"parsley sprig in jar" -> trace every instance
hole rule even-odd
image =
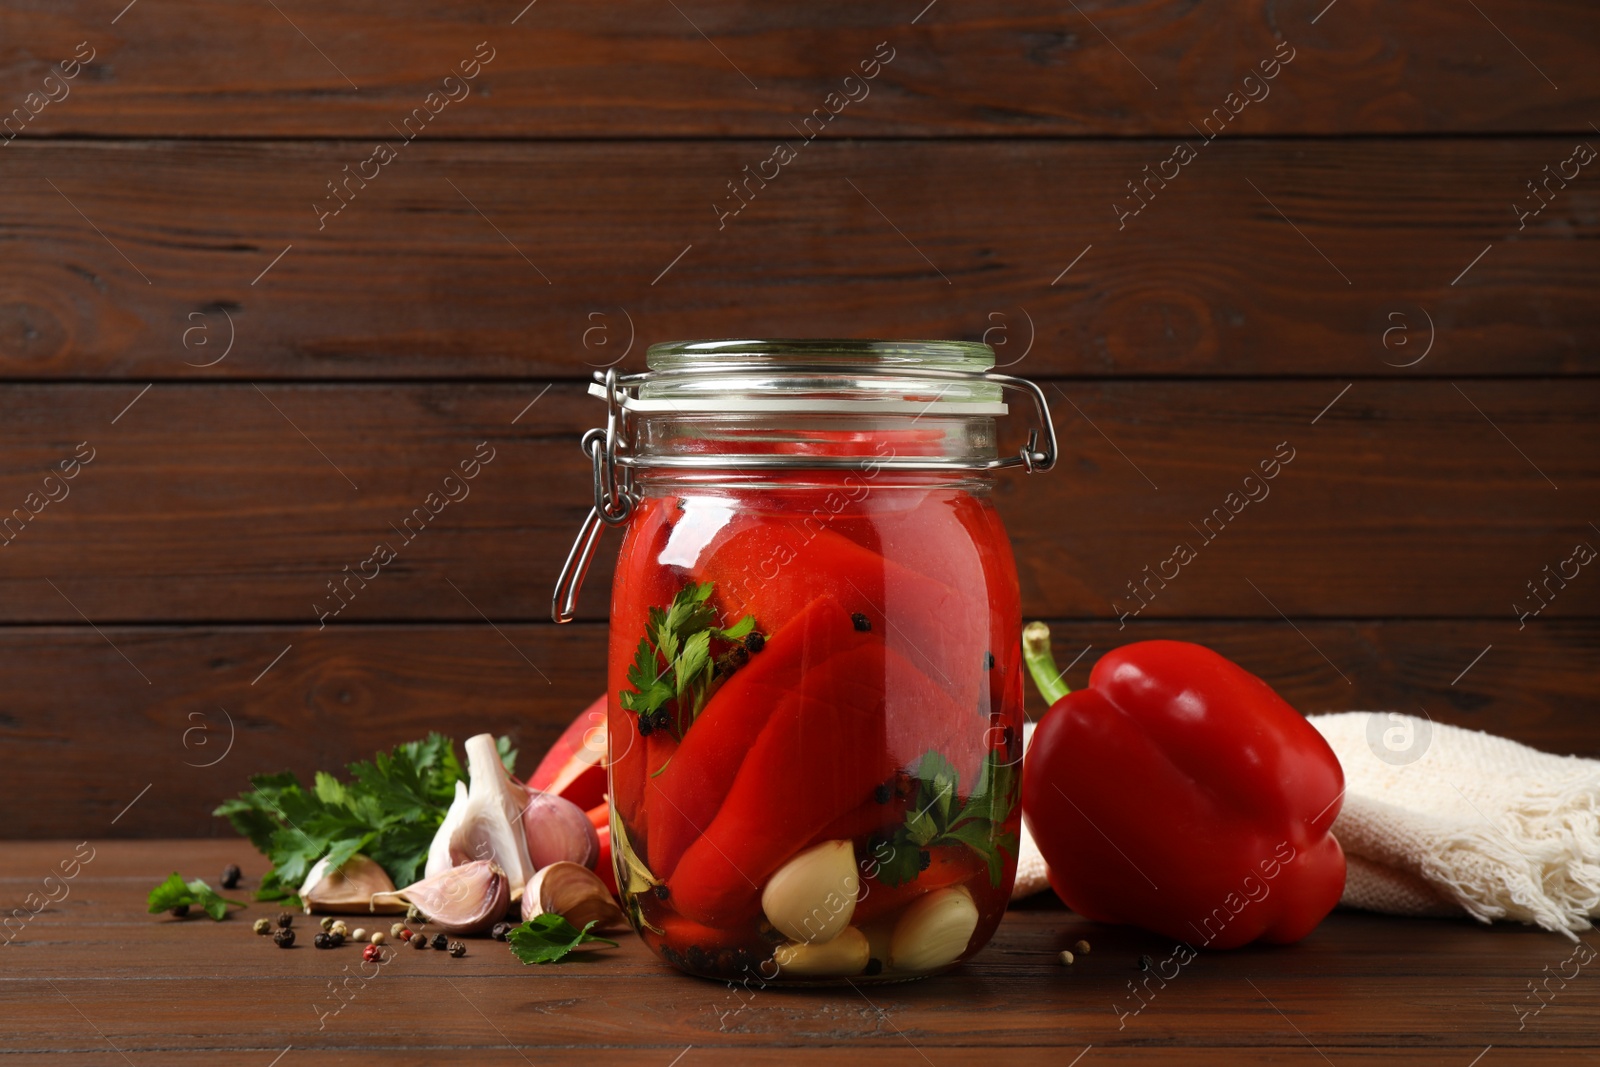
[[[558,585],[553,615],[565,622],[605,524],[626,526],[612,594],[608,724],[613,848],[623,903],[641,937],[675,967],[707,977],[776,983],[905,980],[949,968],[983,947],[1002,918],[1016,868],[1023,681],[1018,584],[1008,539],[989,498],[994,474],[1008,466],[1043,471],[1055,463],[1055,437],[1042,393],[1031,383],[994,372],[991,348],[966,342],[692,341],[651,347],[644,375],[599,374],[592,391],[608,403],[607,425],[583,437],[595,473],[595,503]],[[995,435],[1007,388],[1033,399],[1040,425],[1017,454],[1001,455]]]

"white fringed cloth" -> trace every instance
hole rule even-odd
[[[1393,713],[1360,711],[1310,717],[1342,762],[1346,781],[1345,801],[1332,830],[1347,854],[1349,872],[1342,904],[1390,914],[1440,916],[1468,914],[1484,922],[1506,919],[1529,923],[1576,938],[1600,912],[1600,761],[1554,756],[1494,735]],[[1414,741],[1422,754],[1412,762],[1392,763],[1375,755],[1387,730]]]
[[[1348,856],[1348,877],[1341,904],[1388,914],[1415,916],[1472,916],[1484,922],[1511,920],[1533,924],[1575,939],[1600,913],[1600,761],[1550,755],[1500,737],[1395,713],[1358,711],[1310,717],[1340,759],[1347,784],[1343,805],[1332,830]],[[1024,826],[1014,900],[1047,887],[1045,861]],[[1379,758],[1388,737],[1402,737],[1420,753]]]

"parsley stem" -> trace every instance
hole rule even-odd
[[[1028,624],[1023,630],[1022,637],[1024,660],[1037,688],[1047,704],[1052,705],[1071,691],[1063,679],[1064,672],[1058,670],[1051,647],[1049,628],[1044,622],[1036,621]]]

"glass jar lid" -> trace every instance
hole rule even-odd
[[[654,471],[699,472],[733,468],[742,474],[804,470],[882,469],[913,472],[989,472],[1019,466],[1029,474],[1051,469],[1057,460],[1057,441],[1046,397],[1035,383],[994,371],[994,349],[982,343],[952,341],[816,339],[730,339],[675,342],[650,346],[644,373],[619,375],[614,368],[595,373],[589,392],[607,403],[606,423],[582,434],[581,445],[593,468],[594,504],[563,567],[551,607],[556,622],[570,621],[580,586],[605,525],[626,523],[637,499],[635,476]],[[771,426],[760,425],[761,433],[736,433],[754,427],[728,426],[739,421],[781,419],[803,432],[820,420],[913,423],[927,415],[933,422],[989,423],[1009,411],[1003,396],[1008,389],[1028,394],[1038,419],[1021,448],[1009,456],[995,453],[992,436],[979,435],[985,446],[944,454],[921,453],[858,456],[847,451],[772,447]],[[687,449],[659,443],[690,438],[651,433],[661,423],[716,422],[724,444],[735,439],[759,444],[757,448]]]
[[[1007,413],[1002,384],[984,376],[994,367],[994,351],[988,344],[970,342],[927,340],[787,339],[728,339],[673,342],[653,345],[647,351],[648,374],[638,376],[637,388],[621,400],[626,410],[643,414],[761,413],[880,414],[1003,416]],[[597,385],[590,392],[603,398],[605,390]]]
[[[595,464],[597,505],[609,523],[625,521],[628,474],[645,468],[688,469],[735,465],[744,470],[848,468],[860,465],[860,456],[806,454],[696,454],[652,447],[638,448],[637,425],[660,420],[908,416],[913,420],[970,417],[987,419],[1007,413],[1004,390],[1025,391],[1034,402],[1039,423],[1020,450],[1012,456],[899,456],[875,462],[884,467],[923,471],[992,470],[1020,466],[1030,473],[1053,467],[1058,449],[1048,405],[1037,384],[993,371],[994,354],[989,345],[974,342],[798,339],[790,340],[703,340],[651,345],[647,372],[621,376],[613,369],[597,373],[589,393],[607,402],[607,426],[586,432],[581,445]]]

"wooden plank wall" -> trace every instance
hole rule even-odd
[[[1393,708],[1597,756],[1600,573],[1570,562],[1578,544],[1600,545],[1600,305],[1598,130],[1600,10],[1580,0],[1421,6],[1362,0],[1221,3],[696,3],[502,4],[25,0],[0,9],[0,509],[13,517],[0,544],[0,804],[6,836],[217,834],[209,809],[257,770],[325,768],[427,730],[510,732],[532,756],[601,686],[609,540],[570,628],[547,622],[550,587],[590,492],[575,437],[598,417],[581,384],[595,366],[640,368],[646,343],[693,336],[932,336],[990,340],[1013,370],[1045,381],[1064,446],[1057,472],[1003,480],[998,499],[1019,551],[1026,614],[1053,620],[1074,684],[1105,649],[1145,636],[1209,642],[1268,679],[1305,711]],[[492,454],[478,479],[324,630],[312,604],[463,458]],[[1280,446],[1294,450],[1280,477],[1141,610],[1127,590]],[[743,183],[782,142],[794,155],[768,181]]]

